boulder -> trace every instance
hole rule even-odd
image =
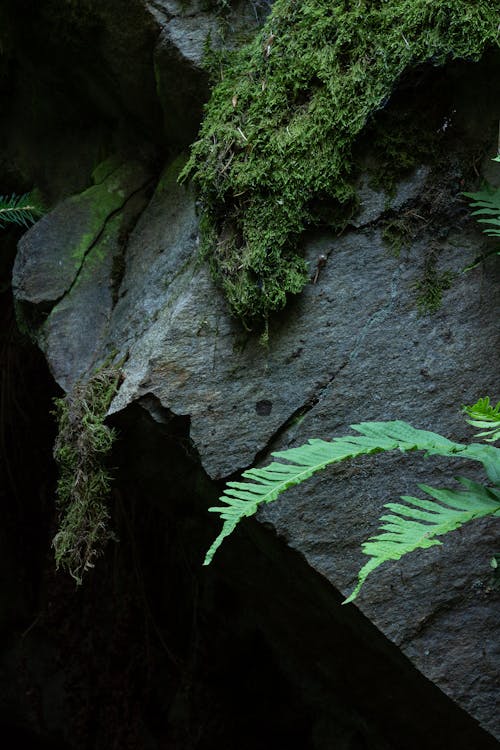
[[[157,420],[189,416],[190,438],[204,472],[214,481],[227,480],[254,464],[268,461],[273,450],[342,434],[358,421],[400,419],[463,442],[472,438],[460,414],[460,406],[484,395],[498,395],[498,262],[491,245],[471,218],[461,193],[464,188],[463,159],[478,173],[492,167],[472,146],[460,150],[461,133],[485,146],[478,135],[485,122],[498,120],[498,96],[469,132],[475,96],[472,85],[463,88],[463,108],[454,115],[455,149],[403,176],[390,196],[363,173],[357,183],[361,206],[340,237],[326,226],[312,230],[301,239],[311,281],[269,324],[268,344],[229,316],[224,299],[200,257],[198,208],[194,191],[176,181],[186,157],[180,153],[195,135],[209,83],[201,63],[206,36],[217,34],[219,20],[201,4],[151,0],[131,5],[139,27],[147,15],[147,34],[138,40],[120,17],[114,2],[97,14],[102,29],[100,60],[109,60],[109,77],[84,89],[95,104],[117,89],[107,111],[99,104],[98,110],[142,144],[157,127],[144,127],[163,109],[165,144],[153,167],[138,147],[136,160],[125,160],[119,148],[112,167],[99,170],[95,183],[61,202],[21,238],[12,283],[20,314],[41,346],[56,381],[66,392],[106,361],[122,362],[123,381],[109,411],[116,416],[139,403]],[[499,740],[500,726],[495,704],[500,653],[494,637],[499,594],[488,563],[497,551],[494,519],[482,519],[447,537],[442,547],[416,553],[371,575],[355,605],[403,652],[420,671]],[[420,482],[446,487],[456,473],[480,478],[478,468],[417,456],[369,457],[315,477],[260,511],[258,518],[307,561],[309,566],[343,594],[350,593],[363,559],[359,545],[376,530],[384,502],[415,491]],[[236,43],[269,4],[245,3],[230,30]],[[126,67],[129,44],[144,65],[142,78]],[[157,181],[157,167],[166,152],[168,163]],[[389,229],[397,227],[398,241],[388,245]],[[153,74],[159,100],[152,104]],[[488,157],[495,153],[488,129]],[[466,272],[482,255],[489,257]]]
[[[335,240],[327,231],[310,237],[304,245],[312,282],[272,325],[267,347],[228,316],[223,300],[198,256],[198,226],[193,194],[175,181],[182,162],[178,160],[168,167],[125,244],[123,278],[113,301],[110,290],[117,219],[109,222],[98,244],[84,258],[78,284],[52,309],[38,333],[56,379],[66,389],[113,351],[123,364],[124,381],[110,409],[115,413],[135,402],[160,405],[170,413],[190,416],[192,440],[207,474],[220,480],[268,457],[273,449],[299,444],[310,437],[329,437],[345,433],[351,423],[366,420],[404,419],[419,427],[437,430],[459,441],[471,437],[460,416],[460,405],[496,391],[498,315],[494,258],[472,271],[464,272],[485,245],[484,237],[466,217],[438,240],[425,231],[396,257],[382,241],[382,201],[370,220]],[[493,733],[498,733],[494,696],[499,654],[493,635],[498,591],[492,586],[489,561],[496,551],[493,520],[477,521],[444,541],[444,547],[414,554],[377,572],[366,584],[357,605],[407,655],[420,670]],[[259,519],[270,525],[322,575],[346,595],[351,590],[362,561],[359,544],[375,531],[383,503],[406,493],[414,493],[419,482],[446,486],[457,471],[475,477],[478,471],[444,461],[405,456],[366,459],[316,477],[261,511]],[[50,256],[53,221],[60,246],[67,246],[74,232],[71,221],[60,222],[61,207],[31,229],[22,244],[15,275],[17,295],[24,302],[29,278],[36,288],[33,300],[54,298],[51,273],[25,276],[27,250],[37,246],[43,269],[52,262],[55,274],[60,255]],[[432,315],[419,313],[417,302],[432,256],[434,279],[453,279],[442,290],[442,306]],[[420,169],[405,182],[401,212],[432,191],[435,175],[425,180]],[[316,274],[320,255],[328,258]],[[97,263],[93,254],[107,258],[105,264]]]

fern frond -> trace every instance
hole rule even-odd
[[[18,196],[13,193],[10,197],[4,196],[0,196],[0,228],[4,228],[8,223],[15,223],[27,227],[36,221],[42,213],[41,209],[31,198],[29,194]]]
[[[393,450],[407,451],[422,450],[431,455],[454,456],[461,453],[466,457],[483,463],[490,454],[480,450],[492,446],[467,446],[453,442],[436,433],[417,429],[404,421],[366,422],[351,426],[360,436],[353,435],[335,438],[330,442],[318,439],[311,439],[303,446],[273,453],[278,460],[263,468],[253,468],[244,472],[242,482],[229,482],[220,499],[224,505],[208,508],[212,512],[219,513],[224,522],[222,530],[206,554],[204,565],[208,565],[222,542],[235,528],[242,519],[255,514],[260,506],[271,502],[287,489],[304,481],[327,466],[361,455]]]
[[[369,574],[385,562],[391,560],[398,560],[403,556],[417,549],[425,549],[442,543],[436,538],[460,527],[471,520],[489,515],[500,515],[500,490],[487,487],[464,478],[457,479],[465,487],[464,491],[438,489],[425,485],[419,485],[420,489],[436,501],[431,501],[405,495],[401,499],[407,504],[387,503],[384,507],[392,511],[391,515],[383,515],[380,520],[384,522],[380,528],[382,532],[361,545],[363,552],[371,558],[359,572],[357,585],[352,593],[342,604],[347,604],[355,599]]]
[[[476,433],[476,437],[480,437],[489,442],[493,442],[500,439],[500,400],[494,407],[490,402],[489,397],[479,399],[476,403],[471,406],[463,406],[462,409],[469,417],[466,421],[473,426],[485,430],[482,432]]]
[[[487,225],[482,231],[489,236],[496,237],[500,237],[500,188],[495,189],[487,185],[481,191],[470,193],[463,193],[464,196],[472,200],[471,207],[477,209],[471,213],[477,217],[479,223]],[[499,250],[496,254],[500,254]]]

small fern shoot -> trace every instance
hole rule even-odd
[[[491,405],[489,397],[481,398],[472,406],[463,406],[464,413],[468,415],[467,422],[473,426],[485,430],[482,432],[476,433],[476,437],[480,437],[489,442],[494,442],[500,438],[500,400],[495,406]]]
[[[13,194],[9,197],[5,196],[0,196],[0,228],[4,228],[8,224],[13,223],[27,227],[34,223],[42,214],[42,210],[31,197],[29,193],[20,196]]]
[[[219,514],[224,522],[222,530],[206,554],[204,564],[208,565],[223,540],[231,534],[241,520],[256,513],[260,506],[271,502],[287,489],[302,482],[329,465],[362,455],[394,450],[405,451],[422,450],[427,454],[470,459],[482,463],[488,477],[495,487],[485,487],[464,478],[459,479],[465,490],[436,489],[423,484],[419,488],[434,500],[423,500],[409,496],[401,498],[406,504],[390,503],[384,506],[393,512],[382,517],[381,533],[362,544],[363,552],[371,558],[359,573],[356,587],[345,603],[355,599],[368,575],[386,561],[399,559],[404,555],[419,548],[425,549],[441,543],[437,538],[473,519],[487,515],[500,515],[500,450],[492,446],[475,443],[467,445],[454,442],[436,433],[418,429],[403,421],[366,422],[350,426],[359,434],[335,438],[330,442],[312,438],[305,445],[273,453],[277,460],[262,468],[253,468],[244,472],[242,482],[229,482],[220,499],[223,505],[208,509]],[[481,414],[488,412],[489,402],[483,399],[468,412],[472,417],[481,408]]]

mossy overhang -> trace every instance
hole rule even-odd
[[[198,139],[194,144],[182,177],[191,177],[200,191],[202,246],[233,313],[249,325],[286,305],[287,294],[300,292],[310,277],[297,243],[305,229],[321,222],[317,204],[327,200],[335,209],[334,229],[341,229],[356,206],[354,147],[374,113],[385,107],[402,76],[424,64],[437,67],[454,60],[478,61],[488,48],[498,47],[500,1],[480,0],[472,4],[466,0],[380,0],[361,0],[354,4],[329,0],[276,0],[264,27],[242,49],[220,55],[214,70],[217,74]]]

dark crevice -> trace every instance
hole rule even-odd
[[[351,357],[347,357],[344,361],[306,401],[296,409],[292,413],[270,436],[263,448],[257,452],[252,463],[221,479],[221,482],[240,480],[242,473],[252,467],[270,459],[270,454],[278,447],[282,447],[284,438],[289,431],[296,423],[300,421],[319,404],[334,381],[349,363]]]
[[[69,287],[58,299],[53,302],[52,307],[46,316],[50,315],[51,310],[55,308],[65,297],[69,296],[72,290],[76,285],[83,269],[87,258],[92,251],[98,244],[105,233],[108,226],[114,217],[120,214],[131,200],[137,195],[148,188],[153,184],[153,180],[148,179],[145,183],[128,195],[120,206],[111,212],[104,221],[102,226],[83,255],[81,262]]]

